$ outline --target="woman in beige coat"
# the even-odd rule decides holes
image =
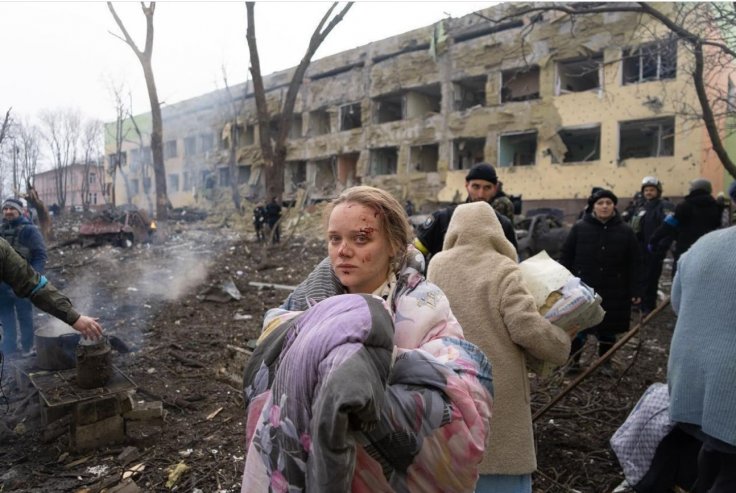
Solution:
[[[444,241],[443,251],[434,256],[428,270],[428,279],[440,287],[448,297],[452,309],[463,328],[467,339],[480,347],[488,357],[493,367],[494,406],[490,432],[490,442],[480,468],[481,474],[475,492],[514,493],[531,493],[531,474],[536,468],[529,388],[525,357],[526,353],[544,361],[563,365],[569,354],[570,336],[541,316],[538,312],[533,298],[523,283],[515,249],[504,236],[502,228],[491,206],[484,202],[475,202],[457,206]]]

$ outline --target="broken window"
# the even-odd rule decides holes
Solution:
[[[178,192],[179,190],[179,175],[177,174],[168,174],[167,177],[167,192]]]
[[[212,150],[214,147],[214,134],[210,133],[200,135],[201,145],[202,152],[205,153]]]
[[[439,83],[426,86],[414,88],[408,91],[405,96],[405,115],[407,119],[420,118],[426,117],[428,113],[440,113],[441,109],[441,87]]]
[[[439,150],[439,144],[429,144],[427,145],[414,146],[410,148],[410,169],[415,171],[428,172],[436,172],[438,168]]]
[[[196,137],[188,137],[184,139],[184,156],[192,156],[196,154],[196,148],[197,150],[196,141]]]
[[[285,163],[284,172],[284,178],[285,188],[288,193],[293,193],[297,187],[305,183],[307,178],[306,161],[289,161]]]
[[[218,187],[226,187],[230,186],[230,171],[229,167],[222,167],[218,169]]]
[[[242,145],[247,146],[253,145],[255,143],[254,132],[254,125],[245,125],[241,127],[242,129]]]
[[[360,103],[352,103],[344,105],[339,108],[340,127],[340,131],[344,131],[362,127],[361,111],[361,107]]]
[[[557,67],[557,95],[573,92],[581,92],[600,88],[601,73],[603,62],[603,57],[601,53],[593,56],[584,58],[558,62]]]
[[[387,147],[383,148],[370,149],[370,176],[383,175],[397,174],[398,154],[398,147]]]
[[[657,119],[628,121],[619,123],[619,159],[670,156],[674,156],[674,134],[675,124],[674,117],[666,117]]]
[[[526,101],[540,98],[539,82],[540,78],[540,71],[538,66],[507,70],[502,72],[501,102]]]
[[[309,136],[315,136],[328,134],[331,132],[330,115],[328,111],[324,109],[318,109],[309,113],[309,131],[308,129]]]
[[[498,157],[498,162],[500,167],[518,166],[525,165],[534,165],[535,163],[537,144],[537,131],[524,132],[501,135],[499,138]]]
[[[299,113],[294,113],[292,117],[290,124],[288,136],[291,139],[297,139],[302,138],[303,132],[302,115]]]
[[[601,127],[598,125],[594,127],[580,128],[569,128],[560,130],[559,135],[567,149],[564,157],[563,162],[583,162],[596,161],[600,159],[600,147]],[[553,156],[553,162],[558,162],[556,161]]]
[[[623,84],[631,84],[664,79],[672,79],[676,77],[677,55],[677,43],[675,39],[645,44],[641,46],[624,50],[623,55]]]
[[[338,182],[345,186],[352,186],[360,182],[356,178],[357,163],[359,158],[359,153],[350,153],[350,154],[337,155],[337,178]]]
[[[251,165],[238,165],[238,184],[243,185],[241,184],[246,184],[249,182],[251,175]]]
[[[164,147],[164,159],[172,158],[177,156],[177,140],[170,140],[165,142]]]
[[[453,152],[452,169],[457,170],[470,169],[474,164],[485,161],[484,160],[486,138],[462,138],[453,140]]]
[[[336,156],[331,156],[326,158],[313,161],[310,162],[306,180],[314,185],[315,189],[323,192],[329,189],[333,189],[335,185],[335,179],[336,173],[335,169],[336,165]]]
[[[486,92],[485,88],[487,76],[472,77],[459,80],[453,83],[454,107],[455,111],[460,111],[468,109],[474,106],[485,106],[486,102]]]
[[[374,122],[379,124],[389,122],[401,120],[403,118],[404,104],[404,99],[402,95],[397,93],[397,94],[382,95],[373,99],[374,117]]]

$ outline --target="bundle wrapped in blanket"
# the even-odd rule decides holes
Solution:
[[[279,309],[270,311],[264,323],[264,332],[246,368],[244,379],[247,414],[247,453],[242,490],[246,492],[473,492],[488,434],[492,403],[491,366],[478,347],[463,339],[462,331],[440,289],[422,279],[408,280],[400,295],[386,301],[373,295],[335,294],[302,311]]]
[[[540,313],[551,322],[572,335],[580,331],[599,324],[604,318],[605,312],[601,306],[602,299],[594,290],[572,274],[569,270],[551,258],[543,251],[520,263],[521,270],[524,282],[534,298]],[[554,370],[554,366],[549,363],[540,361],[528,355],[527,360],[529,368],[540,376],[546,376]]]

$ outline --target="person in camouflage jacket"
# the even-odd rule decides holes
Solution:
[[[96,319],[78,313],[73,307],[69,298],[59,291],[42,275],[33,270],[26,260],[17,253],[6,240],[0,238],[0,281],[8,284],[19,297],[29,298],[36,307],[68,324],[87,338],[96,339],[102,334],[102,328]]]

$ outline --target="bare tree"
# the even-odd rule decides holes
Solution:
[[[694,117],[702,120],[712,143],[712,147],[725,169],[732,177],[736,178],[736,164],[725,148],[723,140],[733,129],[728,128],[727,121],[734,116],[736,93],[729,94],[729,89],[715,82],[721,72],[733,72],[736,65],[736,32],[733,28],[736,23],[736,5],[732,2],[657,3],[639,2],[635,3],[547,3],[529,4],[497,19],[487,19],[495,25],[541,12],[555,11],[568,15],[574,25],[575,19],[596,14],[625,12],[639,14],[642,19],[654,21],[668,30],[668,36],[676,38],[680,45],[692,53],[693,65],[687,69],[692,80],[699,106]],[[646,22],[641,22],[641,27],[646,30]],[[682,111],[686,112],[690,109],[683,106]]]
[[[33,185],[34,178],[38,165],[38,160],[40,156],[40,145],[41,135],[38,126],[27,121],[21,121],[17,127],[17,143],[19,151],[20,175],[23,183]]]
[[[83,126],[81,137],[81,141],[83,156],[83,174],[82,183],[80,188],[81,198],[84,210],[88,210],[91,202],[91,184],[90,179],[91,171],[96,168],[96,161],[99,157],[100,153],[103,126],[100,120],[93,119],[85,122]]]
[[[11,113],[12,107],[7,110],[1,126],[0,127],[0,147],[5,138],[10,125],[12,120],[10,115]]]
[[[111,2],[107,2],[108,7],[123,36],[122,40],[129,45],[141,63],[148,91],[149,100],[151,108],[152,125],[151,132],[151,149],[152,153],[156,195],[156,214],[159,221],[166,220],[168,201],[166,185],[166,174],[163,153],[163,131],[161,107],[157,92],[152,64],[152,59],[154,32],[153,20],[156,3],[151,1],[148,6],[141,1],[141,7],[146,20],[146,37],[144,49],[140,50],[129,34],[122,21],[117,14]]]
[[[237,149],[239,145],[239,138],[242,127],[238,120],[238,115],[242,112],[245,102],[248,86],[248,80],[243,86],[243,94],[236,98],[232,93],[229,85],[226,71],[224,65],[222,68],[223,80],[228,101],[226,112],[229,129],[229,147],[228,160],[231,190],[231,195],[235,208],[239,211],[241,207],[241,199],[239,189],[239,172],[237,164]]]
[[[51,156],[55,172],[55,190],[58,204],[62,209],[65,207],[71,166],[76,161],[80,132],[81,117],[77,110],[51,110],[43,112],[40,117],[45,129],[45,137]]]
[[[284,169],[287,151],[286,142],[290,129],[297,96],[307,69],[315,53],[327,36],[342,19],[354,3],[349,1],[336,16],[329,20],[339,2],[334,2],[322,18],[313,33],[305,53],[294,73],[278,115],[276,136],[272,135],[271,124],[271,116],[268,110],[256,39],[254,10],[256,2],[246,2],[247,14],[247,31],[246,35],[251,61],[250,69],[252,76],[259,128],[259,142],[264,163],[266,193],[280,199],[284,190]]]
[[[110,89],[114,100],[115,108],[115,121],[112,136],[114,143],[114,153],[109,156],[109,166],[107,173],[111,178],[111,188],[110,193],[112,207],[117,205],[116,189],[118,172],[123,177],[128,203],[131,200],[128,180],[123,167],[125,160],[125,153],[122,149],[123,143],[126,139],[128,131],[125,125],[125,120],[129,112],[122,95],[123,89],[121,85],[117,85],[112,84]],[[110,127],[107,128],[109,133]]]

